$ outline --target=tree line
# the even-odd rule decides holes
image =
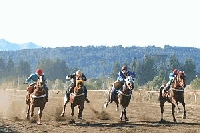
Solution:
[[[159,86],[164,82],[167,82],[168,80],[169,73],[175,68],[177,69],[185,72],[187,79],[187,84],[190,84],[193,79],[194,81],[197,72],[196,71],[196,65],[192,58],[187,58],[183,61],[185,62],[180,62],[179,58],[177,58],[175,54],[171,55],[169,59],[163,62],[162,60],[155,60],[155,58],[149,54],[145,54],[141,60],[137,60],[136,58],[132,58],[131,62],[126,61],[123,63],[119,63],[118,61],[112,62],[114,64],[111,66],[111,71],[108,73],[104,73],[104,68],[102,68],[102,73],[100,77],[89,77],[88,75],[88,79],[106,80],[111,79],[114,81],[117,77],[117,73],[121,70],[121,65],[126,65],[130,71],[135,71],[136,75],[135,79],[136,85],[142,86],[140,85]],[[41,68],[49,81],[63,82],[64,84],[66,75],[72,74],[74,72],[81,68],[68,66],[66,61],[58,58],[55,59],[45,58],[40,59],[34,67],[31,67],[31,62],[26,61],[22,59],[19,60],[17,66],[10,57],[6,60],[2,58],[0,58],[0,74],[1,82],[5,79],[10,78],[17,79],[15,78],[20,77],[22,81],[23,80],[27,77],[32,73],[33,73],[35,69],[40,68]],[[84,71],[84,73],[87,77],[87,72]],[[103,64],[103,59],[102,62]]]

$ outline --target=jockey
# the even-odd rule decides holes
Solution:
[[[122,66],[122,68],[120,72],[118,73],[117,82],[121,82],[124,83],[126,78],[126,76],[132,76],[134,78],[136,76],[134,72],[128,71],[126,66]],[[114,98],[117,94],[117,92],[116,87],[115,89],[113,85],[110,95],[110,102],[111,104]],[[134,85],[133,84],[132,89],[134,89]],[[121,90],[121,87],[120,88]]]
[[[174,77],[178,75],[179,71],[176,69],[174,69],[172,73],[169,74],[169,80],[163,90],[163,93],[169,90],[170,88],[171,83],[174,79]]]
[[[164,86],[164,90],[163,88],[162,93],[164,93],[170,89],[170,86],[171,84],[174,79],[174,77],[178,75],[179,71],[180,70],[174,69],[169,75],[169,80]],[[161,98],[160,94],[158,99],[160,100]],[[160,90],[162,87],[161,85]]]
[[[40,78],[40,76],[42,76],[44,81],[44,88],[45,86],[44,90],[45,88],[46,98],[46,102],[48,102],[48,88],[45,83],[46,83],[46,78],[44,74],[41,69],[36,69],[35,73],[33,73],[26,79],[25,83],[27,83],[31,81],[31,80],[35,82],[34,83],[29,85],[29,87],[34,87],[35,83],[36,83],[38,78]],[[30,95],[29,91],[27,95]]]
[[[87,79],[85,75],[79,70],[77,71],[76,72],[76,73],[71,74],[73,75],[68,75],[66,76],[66,80],[71,80],[72,82],[68,88],[66,92],[67,102],[66,100],[67,104],[69,102],[69,98],[70,92],[71,94],[76,84],[76,80],[79,79],[83,80],[84,81],[88,80]],[[87,97],[87,89],[85,85],[84,88],[85,99],[87,103],[90,103],[89,99]]]

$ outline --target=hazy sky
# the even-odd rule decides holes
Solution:
[[[165,45],[177,46],[194,47],[200,48],[200,15],[199,0],[0,0],[0,39],[4,39],[12,43],[23,43],[32,42],[38,45],[46,47],[73,46],[85,46],[92,45],[97,46],[102,45],[111,46],[115,45],[130,46],[146,46],[153,45],[161,47]]]

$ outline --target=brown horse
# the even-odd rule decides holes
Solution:
[[[132,89],[133,87],[131,86],[134,86],[134,82],[132,77],[130,76],[128,76],[125,80],[124,84],[120,83],[121,82],[117,82],[115,83],[119,85],[112,85],[114,86],[111,88],[109,88],[109,92],[108,99],[110,99],[110,94],[112,90],[112,89],[116,89],[114,87],[116,87],[117,91],[117,95],[115,96],[113,100],[116,104],[116,110],[118,110],[120,104],[122,110],[121,111],[120,117],[120,121],[122,121],[124,115],[124,120],[127,121],[128,121],[128,117],[126,115],[126,109],[128,106],[129,105],[132,93]],[[105,109],[108,105],[110,100],[107,100],[104,105]]]
[[[182,105],[184,110],[182,118],[185,119],[186,119],[186,111],[184,99],[184,88],[186,85],[186,81],[185,77],[184,72],[181,71],[177,74],[179,75],[175,75],[173,81],[172,79],[171,85],[169,91],[168,91],[164,93],[162,92],[165,86],[166,85],[162,85],[160,91],[161,98],[160,101],[161,114],[161,118],[160,123],[165,122],[164,118],[163,120],[164,107],[164,103],[167,101],[172,104],[172,114],[174,123],[176,123],[177,122],[174,114],[175,110],[174,112],[175,106],[178,110],[178,112],[180,112],[180,108],[178,107],[178,103],[179,101]]]
[[[39,107],[38,114],[38,120],[37,124],[39,125],[41,124],[42,112],[45,107],[46,101],[46,95],[44,87],[44,82],[42,80],[42,76],[41,76],[34,85],[34,87],[28,87],[29,90],[27,91],[30,91],[31,95],[30,93],[30,100],[26,101],[27,106],[28,104],[27,114],[26,116],[29,121],[31,115],[32,118],[34,114],[34,109],[35,107]],[[33,88],[33,90],[30,89]]]
[[[76,83],[76,87],[75,85],[74,89],[72,93],[70,93],[70,98],[69,102],[71,103],[71,121],[70,121],[72,124],[75,123],[74,118],[74,107],[78,106],[78,119],[82,120],[80,119],[82,119],[82,114],[84,107],[85,96],[84,91],[84,81],[82,80],[77,80]],[[65,95],[64,99],[64,103],[63,110],[61,116],[63,117],[64,115],[67,102],[66,102],[67,100]]]

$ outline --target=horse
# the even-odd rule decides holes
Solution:
[[[74,88],[72,93],[70,93],[70,97],[69,100],[70,98],[69,102],[71,103],[71,121],[70,121],[72,124],[75,123],[74,118],[74,109],[77,105],[78,107],[78,119],[81,120],[82,118],[82,114],[84,107],[85,96],[84,91],[84,81],[82,80],[76,80],[76,86]],[[63,110],[61,114],[62,118],[64,115],[67,102],[65,101],[67,101],[66,94],[64,98],[64,103]]]
[[[122,110],[121,111],[120,117],[120,121],[122,121],[124,115],[124,118],[125,122],[130,120],[128,118],[126,115],[126,109],[128,106],[129,105],[132,94],[133,87],[134,85],[134,81],[132,77],[131,76],[127,76],[127,78],[126,78],[124,83],[117,81],[118,82],[114,82],[113,87],[110,87],[109,90],[109,94],[107,99],[104,105],[104,106],[106,109],[109,103],[111,102],[108,102],[112,100],[110,98],[110,94],[112,90],[113,89],[117,89],[117,94],[118,95],[114,96],[113,102],[114,101],[116,105],[116,108],[117,112],[120,104]]]
[[[34,115],[34,108],[39,107],[38,114],[38,119],[37,124],[40,125],[41,125],[42,112],[45,107],[46,101],[46,95],[44,87],[44,83],[43,78],[41,75],[36,82],[37,83],[32,84],[32,86],[28,87],[28,90],[30,94],[29,99],[28,101],[27,99],[27,95],[26,98],[26,103],[28,107],[26,117],[29,121],[31,115],[32,118]],[[33,86],[35,87],[32,87]]]
[[[171,84],[169,91],[168,91],[164,93],[162,92],[165,86],[166,85],[162,85],[160,90],[160,94],[161,98],[160,101],[161,115],[161,119],[160,121],[161,123],[165,121],[163,118],[164,108],[164,103],[167,101],[172,104],[172,114],[174,123],[177,123],[174,113],[175,111],[175,107],[179,110],[176,112],[180,112],[180,108],[178,106],[179,101],[182,105],[184,110],[182,117],[184,119],[186,119],[186,110],[184,98],[184,88],[186,85],[186,78],[184,72],[181,71],[178,73],[179,74],[174,76],[174,79],[172,79]]]

